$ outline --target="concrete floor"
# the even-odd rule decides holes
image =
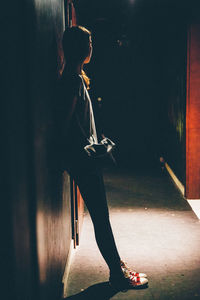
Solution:
[[[127,262],[129,266],[136,270],[147,273],[149,281],[149,288],[140,290],[130,290],[125,293],[119,293],[115,294],[108,284],[108,269],[103,259],[100,254],[95,241],[92,223],[86,211],[80,245],[73,255],[72,263],[69,276],[67,292],[67,299],[102,299],[125,300],[132,299],[137,300],[141,299],[146,300],[156,299],[163,300],[170,300],[174,299],[179,300],[200,299],[200,222],[185,199],[181,195],[174,185],[166,172],[159,170],[134,171],[117,170],[111,171],[107,170],[104,176],[108,201],[110,209],[110,217],[117,245],[122,259]]]

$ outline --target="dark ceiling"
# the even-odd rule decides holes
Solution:
[[[200,4],[198,0],[108,0],[95,1],[93,0],[74,0],[74,4],[79,14],[80,21],[92,25],[95,21],[99,21],[102,19],[106,19],[113,22],[117,26],[124,24],[128,25],[132,23],[134,19],[138,19],[142,22],[145,22],[146,19],[153,21],[154,16],[158,16],[165,18],[169,17],[173,19],[186,19],[195,18],[199,16],[199,12]]]

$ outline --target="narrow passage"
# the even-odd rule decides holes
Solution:
[[[130,290],[125,293],[119,293],[105,299],[122,300],[135,299],[150,300],[154,299],[165,300],[181,300],[200,299],[200,223],[198,219],[191,209],[189,205],[176,188],[166,172],[159,170],[141,170],[132,171],[115,169],[106,171],[104,177],[110,211],[110,217],[116,241],[121,257],[131,267],[135,269],[148,274],[149,282],[149,288],[142,290]],[[94,294],[92,299],[99,299],[104,300],[104,297],[99,296],[100,290],[105,286],[101,285],[94,286],[95,284],[102,283],[107,284],[109,274],[106,266],[97,248],[94,236],[92,223],[87,212],[86,212],[82,231],[81,242],[73,257],[68,283],[67,296],[75,295],[88,288],[88,297],[79,299],[91,299],[89,295],[92,289]],[[74,299],[78,299],[81,295],[77,295]]]

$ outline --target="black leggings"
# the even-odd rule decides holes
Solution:
[[[70,168],[69,172],[77,184],[79,188],[80,192],[90,214],[94,227],[96,241],[100,251],[108,266],[111,272],[115,273],[121,270],[120,267],[120,257],[115,243],[113,234],[109,218],[109,214],[104,184],[102,172],[97,164],[89,161],[89,162],[84,168],[84,165],[79,164],[79,166]]]

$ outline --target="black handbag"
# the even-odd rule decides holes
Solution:
[[[112,150],[114,149],[116,145],[115,144],[112,140],[106,137],[101,140],[100,143],[96,143],[94,137],[92,136],[88,139],[89,143],[89,144],[84,147],[84,149],[88,155],[89,156],[93,158],[103,157],[109,155],[111,155]],[[112,158],[113,160],[113,157]]]
[[[100,143],[97,142],[96,133],[96,127],[95,130],[94,129],[95,133],[93,132],[89,138],[88,137],[85,131],[81,125],[79,119],[77,115],[76,114],[77,121],[81,130],[83,134],[87,139],[89,143],[89,144],[84,147],[84,151],[86,152],[89,157],[97,159],[96,158],[106,157],[108,154],[116,165],[116,162],[112,154],[112,150],[116,147],[115,143],[108,138],[104,137],[100,142]],[[84,92],[88,99],[90,108],[90,132],[92,132],[92,127],[93,129],[92,122],[95,123],[94,121],[94,117],[91,102],[90,97],[84,83],[82,76],[80,76],[84,87]],[[94,133],[95,135],[95,136],[93,135]]]
[[[76,116],[79,126],[83,134],[87,139],[88,141],[88,145],[84,146],[84,150],[87,154],[90,157],[95,159],[102,158],[107,156],[111,156],[110,157],[114,163],[115,165],[116,163],[116,161],[112,154],[113,149],[116,147],[115,143],[110,139],[106,137],[104,137],[98,144],[94,136],[92,135],[88,138],[84,130],[79,121],[78,117]]]

